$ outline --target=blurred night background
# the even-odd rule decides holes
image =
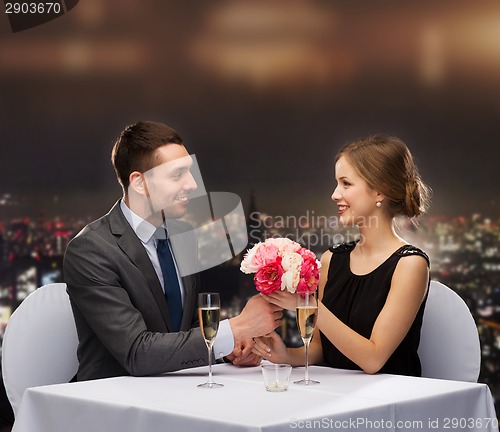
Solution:
[[[197,155],[207,191],[227,191],[240,195],[249,219],[252,242],[273,234],[291,235],[319,254],[344,233],[335,225],[336,208],[329,198],[334,188],[333,157],[345,142],[377,133],[397,135],[407,143],[417,160],[423,178],[433,189],[433,205],[417,229],[403,225],[403,236],[430,254],[432,277],[453,288],[467,302],[476,321],[482,344],[481,382],[489,384],[498,406],[500,398],[500,167],[500,2],[489,0],[393,1],[325,0],[217,0],[190,2],[175,0],[81,0],[72,10],[51,22],[13,34],[7,14],[0,18],[0,307],[2,329],[19,303],[38,286],[61,279],[61,261],[67,243],[84,225],[108,211],[121,194],[110,163],[111,144],[125,126],[144,119],[162,121],[179,131],[189,151]],[[252,282],[239,273],[237,259],[203,274],[205,283],[222,292],[227,314],[236,313],[252,290]]]

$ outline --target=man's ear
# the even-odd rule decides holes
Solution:
[[[142,195],[148,196],[149,198],[149,193],[147,187],[143,174],[137,171],[133,171],[129,176],[129,185],[130,183],[129,189],[131,189],[136,193]]]

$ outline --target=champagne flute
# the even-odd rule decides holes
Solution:
[[[212,348],[218,331],[220,315],[220,299],[218,293],[200,293],[198,297],[198,312],[201,331],[208,349],[209,365],[209,372],[208,381],[202,384],[199,384],[198,387],[205,388],[216,388],[223,387],[223,384],[215,383],[212,378]]]
[[[313,335],[317,319],[318,309],[317,297],[316,292],[312,293],[297,293],[297,300],[296,310],[297,316],[297,325],[305,347],[305,375],[304,379],[294,382],[295,384],[306,385],[318,384],[320,382],[309,379],[308,362],[308,353],[309,345]]]

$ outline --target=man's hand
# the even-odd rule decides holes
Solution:
[[[240,315],[232,318],[229,321],[235,341],[240,341],[269,334],[281,324],[283,313],[282,308],[266,301],[262,295],[258,294],[248,300]]]
[[[260,364],[262,359],[260,355],[253,353],[253,349],[254,341],[251,339],[247,339],[242,341],[238,341],[235,343],[235,347],[232,353],[226,357],[235,365],[240,366],[256,366]]]

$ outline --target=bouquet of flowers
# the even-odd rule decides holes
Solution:
[[[315,254],[308,249],[302,247],[297,243],[287,238],[271,238],[257,244],[247,251],[239,269],[244,273],[249,274],[255,273],[254,280],[257,290],[267,295],[280,290],[286,290],[292,293],[316,292],[319,281],[319,269],[321,264],[316,258]]]

